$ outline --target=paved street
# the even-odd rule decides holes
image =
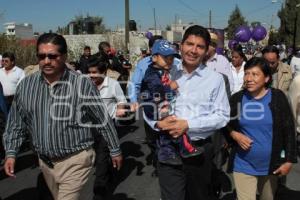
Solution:
[[[149,154],[149,150],[144,142],[145,137],[142,122],[140,121],[130,126],[125,126],[120,129],[119,134],[121,141],[121,147],[125,158],[122,170],[114,177],[115,181],[115,188],[112,200],[159,200],[160,198],[157,178],[152,177],[153,168],[149,165],[147,165],[146,159]],[[4,175],[2,168],[0,168],[0,199],[11,200],[33,200],[37,199],[37,192],[36,187],[37,177],[39,173],[39,169],[34,164],[34,155],[29,151],[24,151],[19,157],[17,162],[16,179],[8,178]],[[299,182],[300,178],[300,164],[296,164],[291,174],[288,177],[287,185],[292,189],[300,191],[300,186]],[[286,199],[291,200],[300,200],[300,192],[296,192],[284,190],[281,190],[281,197],[277,200],[282,200]],[[94,177],[92,173],[90,179],[85,188],[81,199],[86,200],[92,200],[92,188]]]
[[[151,176],[153,169],[151,165],[147,165],[146,159],[149,154],[147,146],[144,142],[145,137],[142,122],[139,121],[131,126],[122,127],[119,132],[119,135],[121,139],[121,147],[123,151],[124,159],[124,164],[121,171],[113,179],[118,180],[115,184],[116,186],[112,200],[159,200],[160,198],[157,178]],[[0,173],[0,198],[8,200],[32,200],[37,199],[36,183],[39,170],[34,164],[34,156],[29,150],[19,156],[17,163],[16,178],[17,179],[7,178],[4,174],[2,167]],[[86,200],[92,199],[92,188],[94,177],[91,173],[91,177],[84,191],[81,199]]]

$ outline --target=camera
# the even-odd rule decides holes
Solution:
[[[129,60],[125,59],[124,59],[122,63],[123,65],[130,66],[131,64]]]

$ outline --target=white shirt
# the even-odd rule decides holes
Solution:
[[[288,93],[292,109],[292,111],[294,115],[296,122],[297,132],[299,132],[300,134],[300,75],[297,75],[293,80],[289,88],[289,89]]]
[[[4,96],[10,96],[15,94],[17,85],[25,76],[25,75],[24,71],[20,68],[16,66],[14,66],[11,70],[7,71],[6,72],[5,68],[0,68],[0,81],[3,87],[3,92]]]
[[[231,70],[233,78],[233,87],[231,94],[233,94],[237,92],[242,88],[244,80],[243,81],[244,75],[244,68],[245,62],[243,62],[240,69],[239,70],[239,71],[234,67],[232,63],[230,63],[231,67]]]
[[[121,103],[127,103],[126,97],[125,97],[123,92],[120,86],[119,82],[109,77],[105,77],[104,81],[103,82],[99,87],[98,85],[98,89],[100,92],[101,97],[109,113],[110,117],[114,119],[116,116],[117,105]]]
[[[293,56],[291,60],[291,63],[290,64],[293,75],[295,78],[295,76],[300,74],[300,57]]]
[[[215,55],[206,62],[207,67],[213,70],[214,71],[221,73],[227,76],[230,86],[230,90],[232,93],[233,87],[233,79],[231,71],[230,64],[228,60],[225,56],[215,53]]]

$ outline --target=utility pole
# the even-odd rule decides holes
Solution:
[[[212,27],[212,13],[210,9],[209,11],[209,29],[213,28]]]
[[[177,31],[177,23],[178,21],[177,14],[175,14],[175,31]]]
[[[125,0],[125,43],[126,53],[129,53],[129,47],[128,49],[129,41],[129,0]]]
[[[156,28],[157,30],[156,23],[156,19],[155,8],[153,8],[154,21],[155,35],[157,35],[157,33]]]

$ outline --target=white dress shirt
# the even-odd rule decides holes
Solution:
[[[233,87],[231,94],[233,94],[241,90],[242,87],[244,82],[243,77],[244,79],[244,68],[245,62],[243,62],[240,69],[239,70],[238,72],[235,67],[234,67],[232,63],[230,63],[231,66],[231,70],[233,78]]]
[[[110,116],[112,119],[116,118],[117,105],[121,103],[127,103],[126,97],[125,96],[120,86],[119,82],[111,78],[106,76],[103,82],[100,87],[98,87],[101,97],[103,101],[106,106]]]
[[[292,109],[292,111],[294,115],[296,122],[296,124],[297,132],[300,133],[300,74],[293,79],[293,80],[289,88],[288,94],[290,101]]]
[[[227,76],[230,86],[230,90],[232,93],[233,87],[233,78],[232,76],[230,64],[228,60],[225,56],[215,53],[215,55],[206,62],[207,67],[213,70],[214,71],[221,73]]]
[[[0,81],[3,87],[3,92],[4,96],[10,96],[15,94],[17,85],[25,76],[24,70],[16,66],[14,66],[11,70],[7,71],[6,71],[4,67],[2,68],[0,68]]]

